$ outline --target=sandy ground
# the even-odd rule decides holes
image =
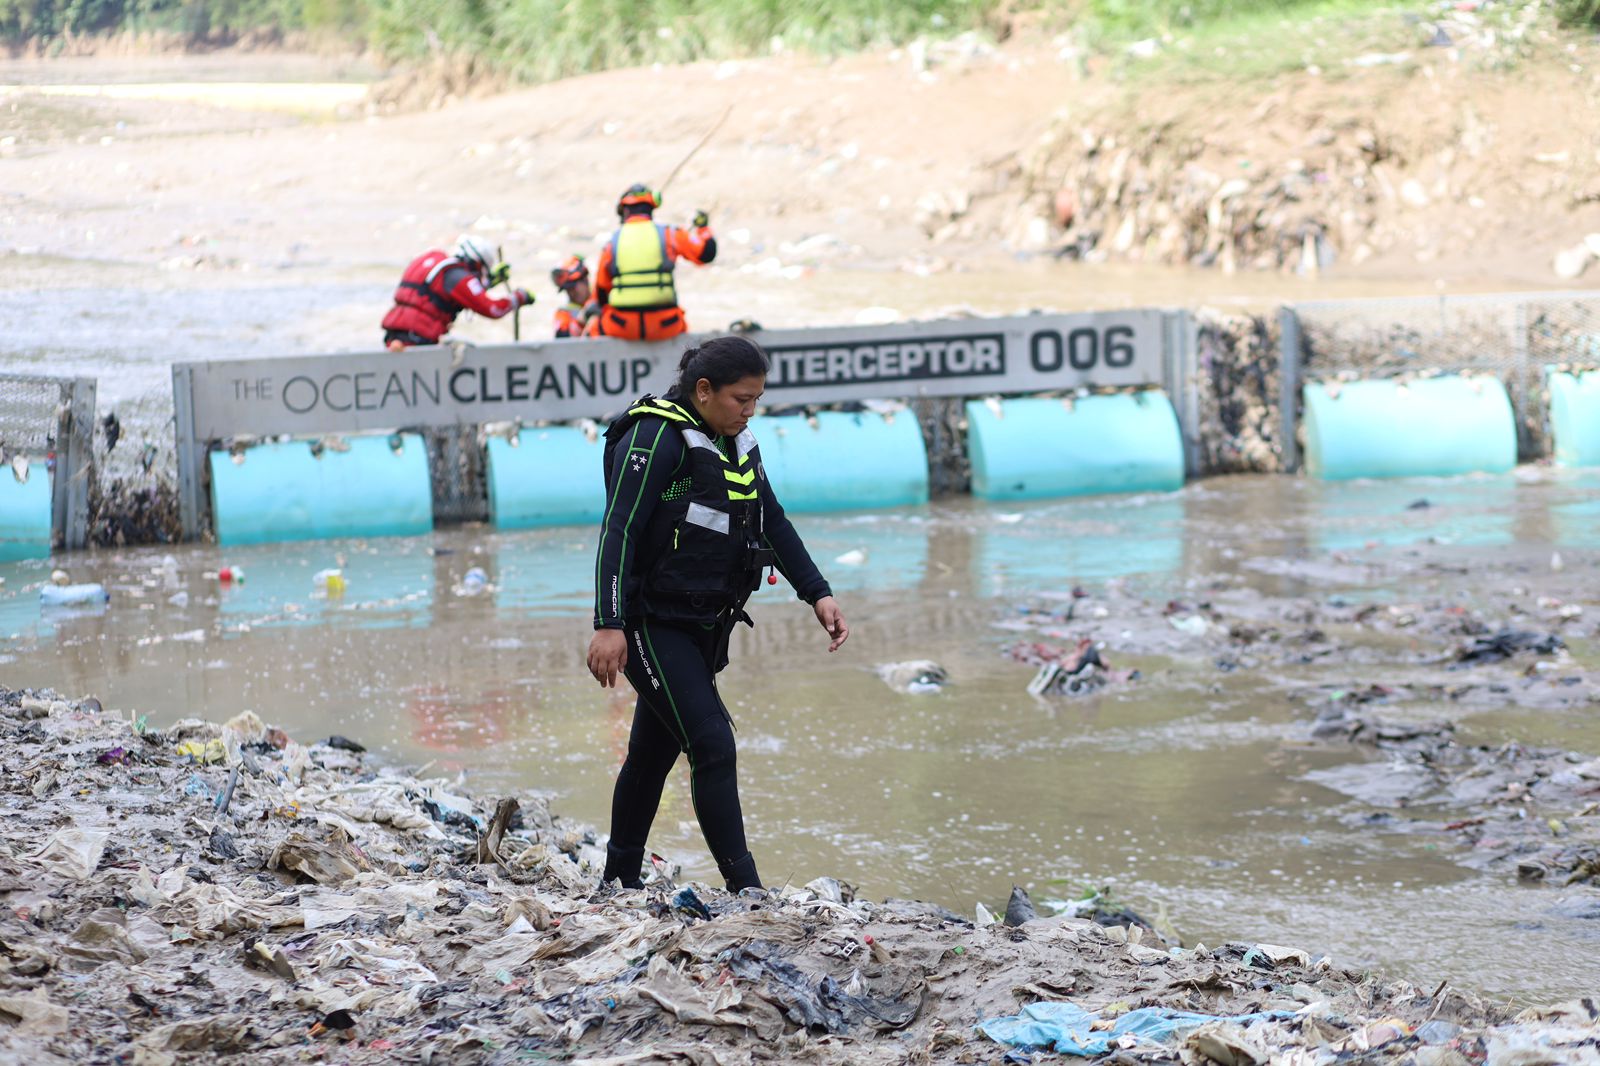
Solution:
[[[1110,253],[1124,273],[1117,296],[1151,292],[1166,302],[1241,294],[1253,303],[1339,294],[1558,286],[1551,257],[1600,225],[1600,180],[1588,45],[1559,63],[1543,56],[1503,73],[1429,54],[1408,65],[1282,78],[1266,91],[1152,88],[1147,95],[1106,73],[1086,77],[1040,40],[996,48],[952,45],[922,58],[894,49],[829,62],[798,56],[609,72],[412,113],[351,115],[348,85],[311,86],[352,72],[274,57],[73,60],[76,66],[0,64],[0,83],[214,82],[210,103],[127,97],[177,91],[150,83],[119,98],[47,96],[10,88],[0,99],[0,217],[14,285],[40,255],[169,268],[179,289],[196,273],[233,275],[238,284],[385,279],[421,248],[468,229],[502,243],[523,280],[540,289],[545,269],[570,251],[595,252],[617,192],[636,179],[658,183],[725,112],[726,123],[666,193],[665,221],[707,208],[724,239],[716,282],[694,280],[712,317],[756,306],[782,316],[787,302],[753,296],[802,284],[807,316],[847,321],[906,281],[994,311],[1024,303],[1070,305],[1103,289],[1097,272],[1031,276],[1026,223],[1051,209],[1053,189],[1072,185],[1074,161],[1059,145],[1089,134],[1135,144],[1153,174],[1194,165],[1271,173],[1369,136],[1383,158],[1367,176],[1343,174],[1333,157],[1325,181],[1364,187],[1359,257],[1347,246],[1315,283],[1277,273],[1218,284],[1216,272],[1171,271],[1140,247]],[[352,318],[336,314],[314,324],[338,344],[358,328]],[[264,88],[250,111],[246,82],[298,81]],[[821,273],[843,283],[807,287]],[[325,117],[342,100],[344,120]],[[280,110],[298,98],[301,115]]]

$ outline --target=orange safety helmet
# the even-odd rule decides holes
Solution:
[[[630,208],[644,207],[652,212],[663,204],[661,196],[642,183],[635,183],[626,190],[619,199],[617,209],[618,217],[625,217],[631,213]]]
[[[559,266],[551,271],[552,282],[560,290],[565,291],[572,286],[589,278],[589,271],[584,260],[581,255],[572,255]]]

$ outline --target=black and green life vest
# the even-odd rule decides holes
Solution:
[[[754,435],[747,429],[734,438],[731,458],[704,430],[687,405],[645,395],[608,429],[604,461],[609,482],[613,453],[624,433],[642,418],[661,418],[680,433],[686,448],[687,476],[673,483],[654,506],[637,559],[640,582],[637,593],[646,616],[664,621],[710,623],[739,611],[760,582],[762,570],[772,564],[772,552],[764,546],[757,473],[760,460]]]

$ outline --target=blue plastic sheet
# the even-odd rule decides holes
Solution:
[[[1040,1002],[1025,1007],[1020,1015],[998,1018],[978,1024],[978,1029],[987,1037],[1005,1045],[1030,1048],[1049,1048],[1059,1053],[1089,1057],[1108,1053],[1123,1037],[1130,1036],[1157,1043],[1167,1043],[1186,1031],[1218,1020],[1241,1024],[1256,1020],[1291,1017],[1291,1012],[1277,1011],[1231,1016],[1218,1016],[1160,1008],[1140,1008],[1115,1017],[1109,1029],[1093,1029],[1100,1016],[1069,1002]]]

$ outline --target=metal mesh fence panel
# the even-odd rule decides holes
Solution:
[[[1350,377],[1421,376],[1442,373],[1476,373],[1494,376],[1505,384],[1516,414],[1521,458],[1532,459],[1548,454],[1546,367],[1600,364],[1600,293],[1571,292],[1474,296],[1470,295],[1321,302],[1294,305],[1301,329],[1300,364],[1304,380]]]
[[[1281,379],[1279,338],[1276,318],[1206,310],[1196,313],[1195,349],[1195,380],[1188,385],[1198,391],[1197,426],[1198,468],[1204,474],[1271,472],[1283,468],[1282,421],[1279,400]]]
[[[929,465],[929,489],[932,497],[968,492],[971,484],[971,466],[967,448],[967,428],[964,398],[937,398],[913,400],[911,407],[921,426]]]
[[[430,477],[432,485],[434,518],[436,523],[452,523],[485,521],[489,518],[484,451],[477,425],[424,430],[428,448]]]
[[[0,375],[0,445],[6,454],[22,454],[37,458],[55,449],[61,424],[61,408],[68,400],[67,384],[58,380],[19,375]]]

